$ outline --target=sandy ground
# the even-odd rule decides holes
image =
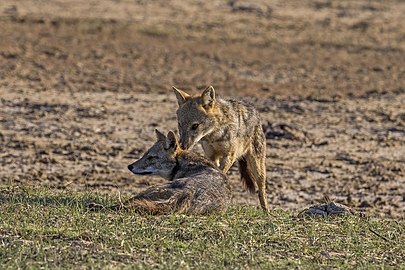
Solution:
[[[253,102],[262,114],[268,140],[267,179],[269,202],[272,208],[301,209],[310,204],[320,202],[326,197],[373,215],[391,217],[405,217],[405,87],[405,1],[221,1],[74,1],[2,0],[0,4],[0,165],[0,182],[49,186],[62,189],[87,190],[113,194],[119,192],[128,195],[164,180],[153,177],[136,177],[125,168],[154,142],[154,128],[166,131],[177,127],[175,113],[177,106],[171,85],[196,93],[211,83],[222,97],[235,97]],[[246,192],[240,182],[236,167],[229,174],[235,202],[258,205],[257,197]]]

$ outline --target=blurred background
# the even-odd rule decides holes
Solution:
[[[117,190],[129,194],[161,180],[153,178],[137,178],[126,171],[126,165],[141,155],[154,141],[153,129],[158,128],[164,131],[177,128],[175,112],[177,107],[171,85],[195,93],[212,84],[220,96],[248,99],[261,111],[268,140],[268,183],[270,202],[273,206],[297,208],[328,196],[346,204],[389,216],[402,215],[405,208],[405,140],[405,20],[405,2],[400,0],[313,1],[239,0],[224,1],[108,0],[101,1],[59,0],[1,0],[0,5],[0,144],[1,182],[47,185],[61,189],[94,190],[111,193]],[[256,196],[247,194],[239,182],[237,172],[234,168],[230,174],[236,201],[257,204]]]
[[[1,21],[0,38],[2,54],[1,85],[9,87],[29,86],[31,90],[39,91],[54,88],[75,91],[133,91],[146,92],[167,91],[170,85],[188,88],[203,88],[208,84],[212,84],[228,95],[324,95],[361,94],[371,90],[398,91],[403,86],[405,37],[404,23],[405,5],[403,1],[247,1],[176,1],[116,0],[106,1],[54,0],[50,1],[32,0],[1,0],[0,5]]]

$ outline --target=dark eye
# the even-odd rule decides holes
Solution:
[[[153,156],[149,156],[148,155],[147,160],[153,160],[157,157]]]
[[[199,124],[194,124],[191,126],[191,130],[196,130],[198,128]]]

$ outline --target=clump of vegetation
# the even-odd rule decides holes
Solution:
[[[309,268],[320,267],[343,268],[364,267],[405,267],[405,253],[404,220],[386,220],[354,216],[348,216],[325,218],[297,218],[295,213],[282,210],[274,210],[267,214],[261,210],[250,206],[233,206],[225,214],[204,216],[170,215],[156,216],[140,215],[126,211],[119,212],[107,211],[90,211],[88,205],[93,202],[105,205],[112,205],[117,202],[116,198],[92,193],[61,192],[50,189],[14,186],[10,187],[2,186],[0,190],[0,268],[79,267],[107,267],[112,268],[129,266],[139,268],[151,267],[164,269],[181,268],[202,268],[206,269],[231,268],[271,268],[278,267],[289,268],[302,267]]]

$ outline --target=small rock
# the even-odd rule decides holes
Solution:
[[[253,3],[247,2],[240,2],[236,0],[232,0],[228,2],[228,4],[233,12],[240,12],[255,13],[259,15],[271,15],[273,9],[268,6],[264,6]]]
[[[333,202],[328,202],[330,203],[324,204],[311,206],[300,213],[298,216],[304,216],[302,215],[313,216],[324,216],[322,217],[331,216],[337,216],[335,215],[341,216],[354,214],[355,212],[347,206]]]
[[[309,141],[308,136],[306,132],[299,129],[288,124],[281,123],[275,124],[277,123],[272,123],[268,122],[262,126],[266,137],[268,139],[284,139],[302,141],[306,142]]]
[[[376,66],[371,69],[375,72],[383,72],[384,70],[382,67]]]
[[[18,15],[18,10],[16,5],[12,5],[8,7],[7,7],[3,10],[3,14],[8,17],[17,17]]]
[[[362,201],[359,206],[361,208],[368,208],[373,206],[367,201]]]

